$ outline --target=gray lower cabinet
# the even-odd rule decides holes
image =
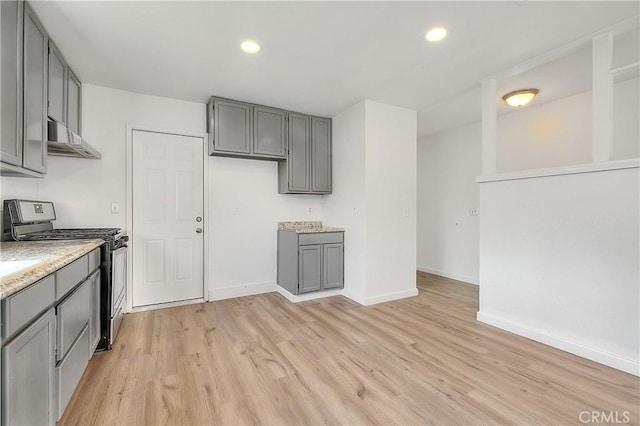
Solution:
[[[344,232],[318,233],[297,233],[293,231],[278,230],[278,249],[277,284],[292,294],[296,295],[316,291],[340,288],[344,286]]]
[[[278,169],[279,193],[320,194],[330,194],[332,190],[331,122],[328,118],[315,117],[290,113],[289,118],[289,125],[288,154],[286,160],[280,162]]]
[[[323,244],[323,265],[322,286],[324,289],[335,288],[339,288],[343,287],[344,281],[344,261],[343,257],[344,249],[343,243],[335,243],[331,244]]]
[[[1,62],[1,89],[2,93],[1,120],[0,172],[2,176],[42,177],[46,171],[47,141],[47,107],[48,37],[46,32],[27,2],[9,0],[0,2],[1,38],[2,57]]]
[[[322,287],[322,261],[323,249],[322,245],[307,245],[299,247],[298,254],[299,258],[298,263],[298,272],[299,276],[298,281],[298,292],[303,293],[320,290]]]
[[[2,423],[6,425],[53,425],[56,419],[55,414],[54,386],[55,378],[55,331],[56,323],[54,310],[50,309],[47,313],[42,316],[9,343],[2,348],[2,377],[3,415]]]
[[[1,359],[0,389],[1,425],[53,425],[62,415],[98,343],[100,331],[100,274],[98,269],[100,252],[98,248],[61,269],[24,289],[0,301],[0,316],[2,325],[0,329]]]
[[[286,139],[287,135],[286,126],[287,112],[279,109],[231,100],[219,98],[211,98],[207,108],[208,114],[209,154],[215,156],[223,156],[267,160],[277,160],[285,158]]]

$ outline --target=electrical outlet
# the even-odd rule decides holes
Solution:
[[[234,210],[234,215],[238,215],[240,214],[240,210],[239,207],[235,207]]]
[[[404,218],[409,217],[409,209],[407,208],[403,208],[402,214]]]
[[[112,202],[111,205],[111,214],[119,214],[120,210],[119,209],[119,203],[115,202]]]
[[[312,207],[308,207],[308,213],[311,214],[312,212]]]
[[[470,216],[478,216],[478,209],[476,208],[470,208],[469,211]]]

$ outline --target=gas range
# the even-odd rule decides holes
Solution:
[[[101,257],[100,266],[101,339],[97,349],[111,349],[122,318],[126,299],[126,255],[129,237],[119,228],[68,228],[54,229],[53,222],[56,218],[54,205],[50,202],[12,199],[4,202],[2,240],[31,241],[92,239],[101,239],[106,242],[100,248]]]

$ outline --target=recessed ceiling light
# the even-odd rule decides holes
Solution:
[[[426,40],[430,42],[437,42],[443,40],[447,35],[447,29],[443,27],[437,27],[428,31],[425,36]]]
[[[261,48],[261,46],[256,42],[252,40],[246,40],[242,42],[240,46],[242,50],[246,53],[251,54],[255,54],[259,52]]]
[[[527,89],[519,90],[508,93],[503,96],[503,100],[510,106],[517,108],[522,107],[530,103],[540,90],[533,88],[531,89]]]

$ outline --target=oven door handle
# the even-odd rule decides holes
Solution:
[[[125,251],[128,247],[128,245],[124,244],[126,245],[121,246],[115,250],[113,252],[114,255],[118,253],[118,252]]]

